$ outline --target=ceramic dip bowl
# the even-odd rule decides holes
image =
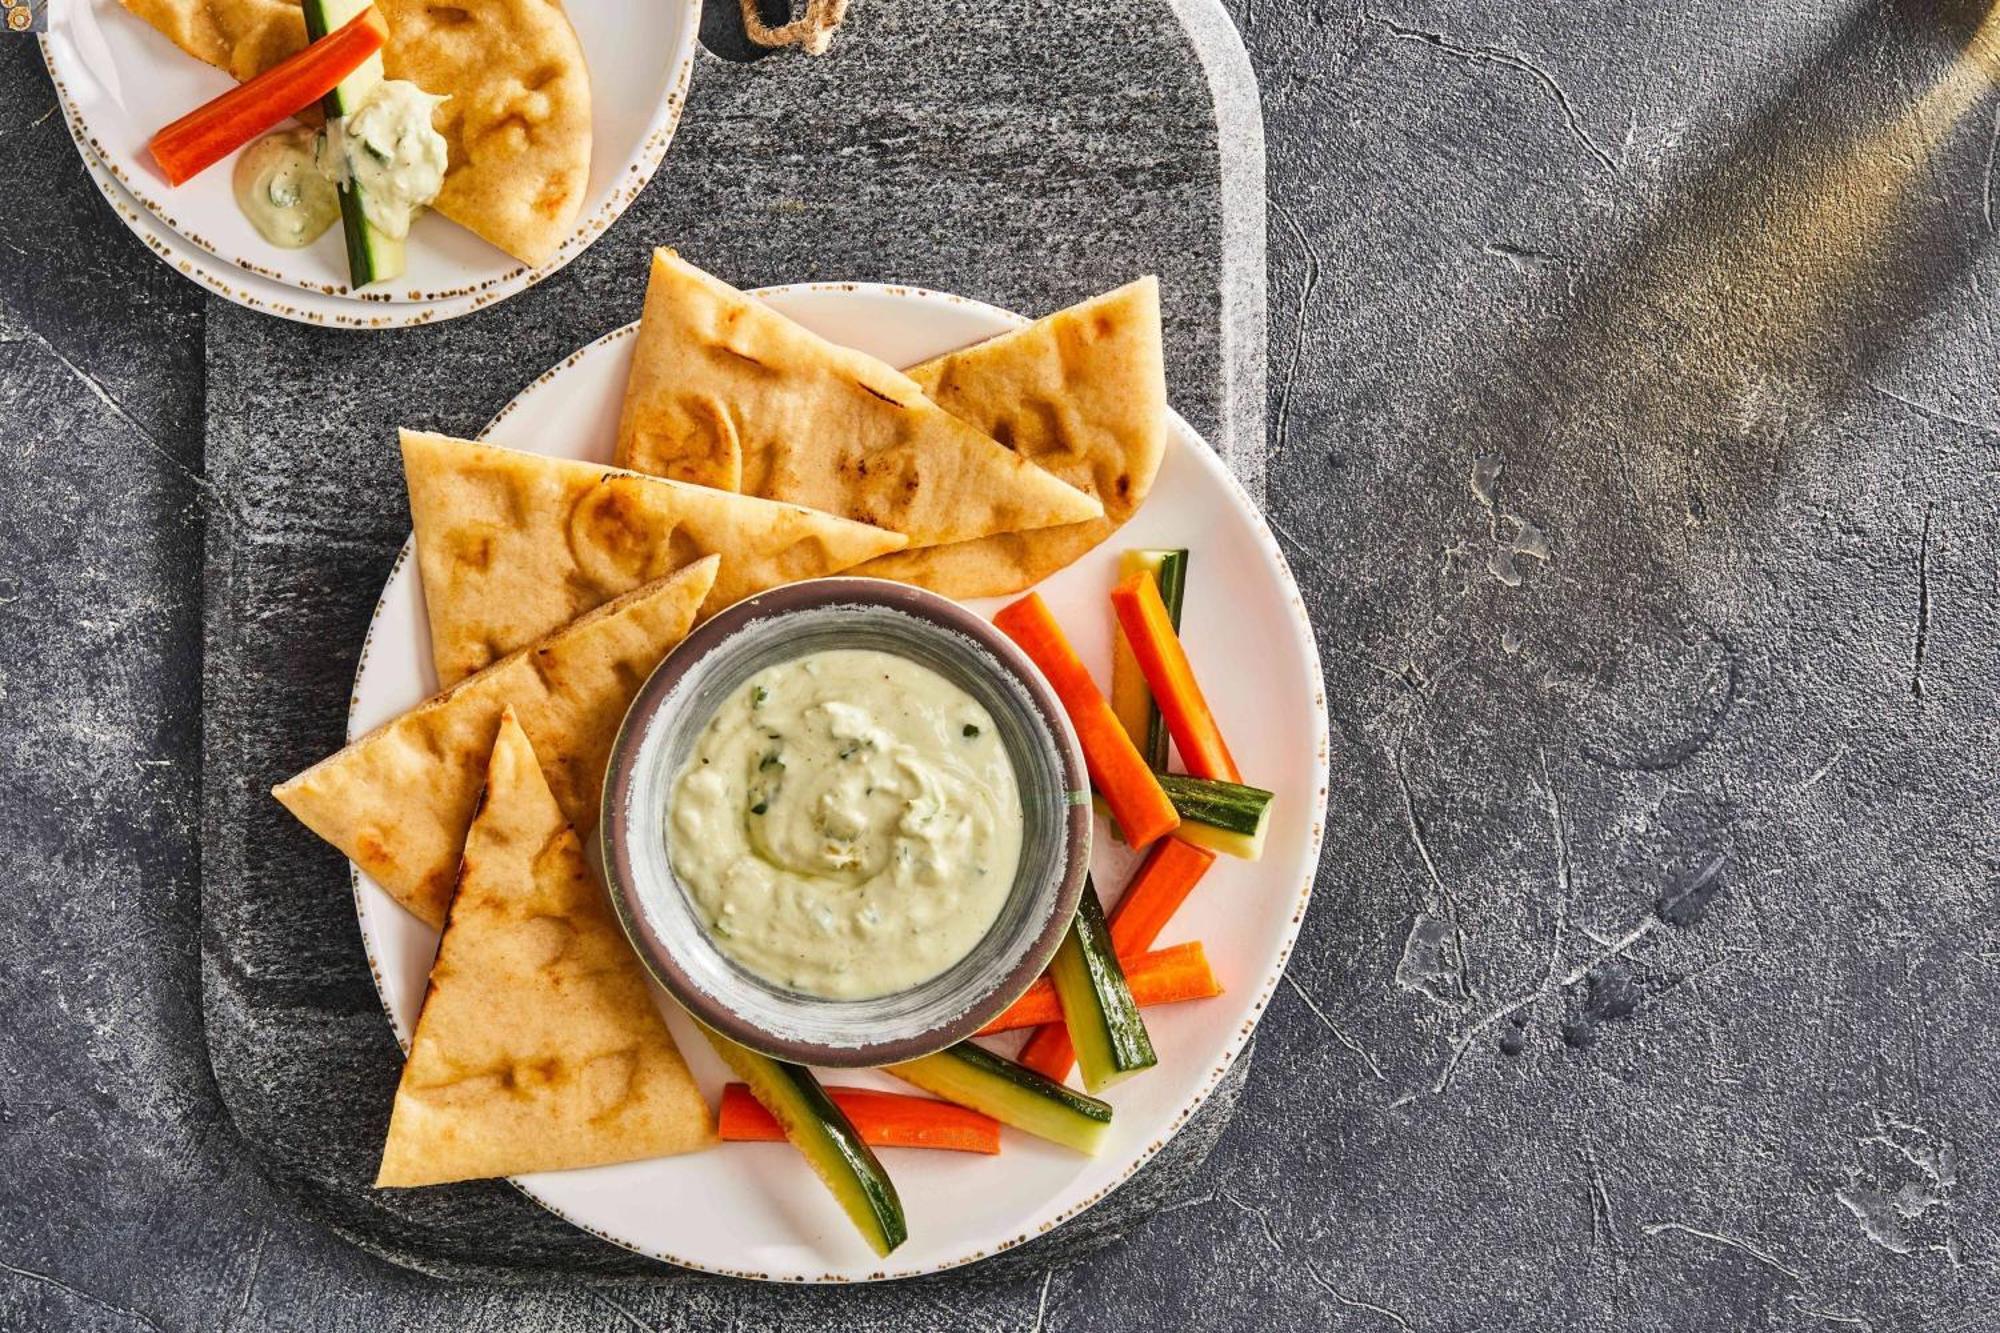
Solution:
[[[1088,778],[1074,732],[1047,683],[1017,648],[986,621],[950,600],[919,588],[868,578],[834,577],[787,585],[731,606],[699,627],[658,668],[638,692],[609,759],[601,823],[606,881],[631,943],[657,980],[700,1022],[750,1048],[784,1061],[832,1067],[872,1066],[917,1058],[969,1037],[1016,1000],[1046,968],[1073,918],[1089,865],[1091,829]],[[717,948],[702,913],[675,873],[669,854],[668,819],[675,784],[709,719],[752,675],[780,663],[832,649],[869,649],[897,654],[928,668],[965,691],[991,715],[1012,766],[1023,805],[1023,841],[1015,880],[994,924],[963,959],[909,989],[869,999],[839,1000],[794,991],[752,972]]]

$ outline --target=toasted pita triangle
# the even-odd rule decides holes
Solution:
[[[700,614],[705,615],[778,584],[831,574],[902,547],[902,535],[804,508],[583,462],[540,456],[434,434],[403,431],[402,450],[433,651],[440,682],[449,685],[596,606],[704,555],[725,557]]]
[[[560,0],[440,4],[427,0],[374,0],[389,23],[391,37],[382,54],[388,78],[408,80],[445,100],[434,113],[434,123],[447,142],[449,168],[433,209],[531,267],[545,265],[574,230],[588,190],[592,149],[592,86],[582,47]]]
[[[1149,276],[1023,327],[913,368],[906,373],[941,407],[1103,504],[1103,518],[890,554],[853,572],[918,584],[957,598],[1009,595],[1026,589],[1098,545],[1133,514],[1149,494],[1165,448],[1167,410],[1157,280]]]
[[[541,759],[556,801],[573,827],[587,832],[594,827],[608,757],[624,712],[653,668],[686,634],[715,578],[718,560],[712,556],[615,600],[443,692],[273,789],[273,795],[310,829],[343,852],[414,914],[435,927],[443,924],[467,829],[473,818],[488,756],[504,709],[511,704]]]
[[[606,895],[589,872],[577,834],[565,820],[513,709],[502,714],[487,770],[483,800],[467,835],[457,886],[398,1089],[376,1185],[407,1186],[604,1164],[685,1152],[712,1143],[714,1122],[651,996],[643,969],[616,921]]]
[[[832,344],[664,250],[655,257],[620,425],[617,462],[635,470],[807,506],[906,534],[911,548],[1094,519],[1103,513],[1098,502],[1007,450],[931,403],[911,380],[875,358]]]

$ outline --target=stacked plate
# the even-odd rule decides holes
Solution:
[[[638,196],[662,158],[681,114],[692,70],[699,16],[698,0],[669,0],[634,7],[614,0],[572,0],[566,7],[588,63],[592,93],[593,143],[589,188],[575,228],[548,263],[532,269],[435,214],[420,219],[411,231],[405,278],[352,292],[338,226],[304,249],[282,249],[263,240],[235,205],[228,160],[176,188],[168,185],[145,148],[155,131],[230,88],[230,77],[186,54],[114,0],[73,0],[52,8],[41,46],[68,126],[91,178],[128,227],[165,262],[217,294],[252,309],[308,323],[363,329],[406,327],[453,318],[496,303],[549,275],[582,252]]]

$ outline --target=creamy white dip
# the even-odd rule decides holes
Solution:
[[[302,127],[292,127],[269,134],[249,145],[239,156],[232,176],[238,206],[260,234],[270,243],[285,248],[303,248],[325,232],[341,215],[336,187],[318,170],[316,132]]]
[[[1010,891],[1021,852],[1023,818],[1016,776],[990,715],[968,693],[924,666],[889,652],[844,649],[813,653],[763,670],[743,685],[708,722],[673,787],[667,821],[668,849],[676,872],[723,952],[762,977],[799,992],[839,999],[867,998],[904,990],[935,976],[966,956],[994,923]]]
[[[436,198],[442,187],[449,153],[445,139],[433,126],[433,108],[446,99],[429,94],[406,80],[384,80],[375,86],[360,107],[345,117],[327,122],[318,166],[336,185],[358,184],[364,213],[373,226],[391,238],[405,238],[415,217]]]

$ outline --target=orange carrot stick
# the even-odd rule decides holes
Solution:
[[[1143,954],[1217,857],[1215,852],[1169,837],[1152,850],[1107,919],[1114,951],[1121,958]],[[1059,1082],[1067,1079],[1076,1057],[1067,1027],[1059,1021],[1042,1026],[1028,1041],[1018,1058],[1019,1062]]]
[[[983,1114],[942,1101],[869,1089],[829,1086],[824,1089],[869,1146],[942,1149],[993,1155],[1000,1151],[999,1122]],[[718,1134],[723,1141],[768,1142],[784,1141],[785,1134],[775,1118],[759,1103],[746,1085],[732,1082],[724,1088],[718,1112]]]
[[[1039,595],[1032,593],[995,615],[994,624],[1015,641],[1049,681],[1078,735],[1092,784],[1102,794],[1131,845],[1141,848],[1179,827],[1179,815]]]
[[[1150,853],[1107,918],[1114,950],[1120,957],[1148,950],[1176,911],[1218,858],[1215,852],[1178,839],[1168,839]]]
[[[348,23],[261,74],[223,94],[161,129],[150,141],[149,148],[170,183],[177,186],[320,99],[382,47],[388,35],[387,24],[372,4]]]
[[[1151,690],[1164,721],[1192,776],[1241,783],[1241,776],[1200,689],[1154,579],[1143,569],[1120,581],[1110,595],[1117,620]]]
[[[1065,1082],[1075,1064],[1075,1051],[1073,1042],[1065,1024],[1059,1022],[1045,1025],[1037,1029],[1023,1047],[1016,1059],[1019,1063],[1056,1082]]]
[[[1119,959],[1135,1001],[1144,1007],[1213,997],[1223,993],[1199,941],[1194,941]],[[1045,976],[1037,980],[1022,997],[980,1031],[979,1035],[1064,1022],[1052,981]]]

